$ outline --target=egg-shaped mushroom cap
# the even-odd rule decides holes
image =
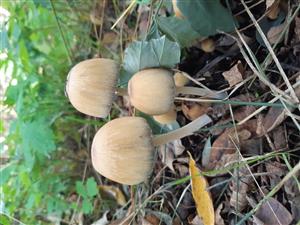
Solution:
[[[96,58],[83,61],[74,66],[69,73],[66,86],[66,91],[70,101],[73,106],[79,111],[83,113],[91,116],[104,118],[109,114],[111,107],[117,82],[118,69],[118,65],[114,60],[101,58]]]
[[[101,128],[97,132],[93,140],[91,153],[92,163],[93,166],[97,172],[113,181],[124,184],[131,185],[137,184],[147,180],[152,170],[153,163],[154,149],[152,142],[152,135],[151,130],[146,120],[140,117],[123,117],[121,118],[115,119],[107,123]]]
[[[150,115],[158,115],[163,114],[168,112],[173,105],[175,94],[175,85],[173,77],[171,71],[164,69],[147,69],[138,72],[129,80],[128,87],[128,94],[131,102],[134,107],[143,112]]]

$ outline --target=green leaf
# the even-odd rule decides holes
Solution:
[[[169,40],[164,36],[157,39],[152,39],[149,41],[136,41],[130,44],[125,51],[124,64],[124,68],[128,73],[133,74],[141,70],[146,68],[157,67],[162,67],[171,68],[175,66],[180,60],[180,48],[178,44]]]
[[[192,28],[189,23],[186,19],[179,19],[175,17],[158,17],[157,20],[158,26],[162,33],[163,33],[169,37],[173,40],[180,44],[181,47],[186,47],[192,45],[192,42],[197,39],[201,37],[201,35]]]
[[[83,199],[82,205],[82,209],[84,214],[88,214],[92,212],[93,210],[93,205],[90,200],[85,198],[86,199]]]
[[[8,180],[10,177],[12,172],[15,170],[16,166],[12,164],[9,165],[4,167],[0,169],[0,175],[1,173],[0,180],[0,186],[4,185]]]
[[[29,196],[29,198],[28,198],[26,203],[25,206],[26,209],[31,209],[33,206],[35,202],[35,196],[32,192]]]
[[[86,185],[87,190],[87,194],[89,197],[93,197],[97,195],[98,193],[97,183],[96,182],[94,178],[92,177],[88,179]]]
[[[30,122],[25,122],[21,124],[20,131],[22,139],[22,144],[24,149],[30,149],[34,152],[37,152],[45,156],[48,156],[50,152],[51,152],[56,149],[55,148],[54,135],[52,130],[49,125],[44,118],[39,118],[34,121]]]
[[[0,218],[1,224],[5,225],[9,225],[14,223],[5,215],[1,213],[0,216]]]
[[[86,189],[81,181],[76,181],[76,192],[81,196],[85,198],[87,198],[87,196]]]
[[[235,27],[233,18],[229,10],[224,7],[219,0],[189,0],[179,1],[177,0],[177,6],[181,12],[188,21],[193,29],[201,35],[205,37],[216,34],[219,30],[222,31],[228,32],[232,31]]]

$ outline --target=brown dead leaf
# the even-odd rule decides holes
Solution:
[[[269,132],[275,128],[283,122],[286,118],[286,109],[283,108],[271,107],[265,116],[262,121],[262,128],[264,129],[260,129],[258,132],[258,135],[264,135],[264,134]],[[277,103],[279,103],[278,101]]]
[[[281,150],[288,149],[288,144],[286,135],[283,126],[279,126],[273,130],[272,134],[275,150]]]
[[[214,210],[212,200],[210,194],[210,193],[207,189],[208,185],[206,179],[201,175],[200,174],[200,170],[195,166],[197,165],[191,155],[189,164],[191,179],[192,193],[196,206],[198,216],[200,217],[203,223],[203,225],[214,225],[215,221],[214,214]]]
[[[244,69],[241,62],[239,60],[231,69],[227,71],[222,73],[222,74],[224,77],[228,82],[231,88],[231,86],[233,86],[238,83],[242,81],[243,81],[243,79],[242,74],[244,73]]]
[[[158,225],[160,224],[160,220],[154,215],[153,214],[149,214],[145,216],[146,217],[142,219],[142,225]]]
[[[193,225],[204,225],[202,221],[198,215],[196,215],[192,220],[190,224]]]
[[[99,186],[100,190],[101,191],[109,195],[114,198],[119,205],[124,206],[126,203],[126,199],[124,195],[120,189],[116,186],[105,185],[101,185]]]
[[[271,197],[267,202],[266,202],[256,211],[255,216],[266,225],[290,225],[293,219],[291,213],[278,201],[274,198]],[[271,206],[274,212],[274,214],[272,211],[270,207]]]
[[[267,17],[272,20],[275,20],[278,16],[280,11],[279,2],[280,1],[272,0],[267,0],[270,2],[267,5],[267,11],[268,9]]]
[[[294,40],[293,40],[296,44],[296,42],[300,42],[300,17],[298,16],[299,17],[295,17],[295,21],[294,36]]]
[[[269,8],[270,7],[274,4],[275,0],[266,0],[266,8]]]
[[[231,183],[230,184],[230,189],[232,192],[230,198],[230,205],[235,208],[241,211],[248,205],[247,196],[247,194],[251,180],[251,177],[249,176],[250,172],[249,171],[246,167],[242,167],[237,170],[235,170],[233,179]]]
[[[216,222],[215,220],[215,225],[225,225],[223,218],[221,217],[221,213],[223,206],[223,204],[220,204],[217,208],[215,214],[215,218]]]
[[[286,174],[286,167],[282,164],[276,161],[272,162],[269,162],[265,164],[266,170],[269,174],[267,176],[268,180],[269,178],[270,187],[272,188],[276,185],[281,181],[281,177],[285,174]]]
[[[182,106],[182,111],[186,118],[192,121],[203,115],[207,113],[210,106],[210,103],[200,103],[202,104],[194,103],[184,103],[183,101]]]
[[[267,37],[270,43],[272,44],[276,43],[282,32],[286,25],[286,23],[284,23],[280,24],[281,25],[271,27],[267,33]]]
[[[293,217],[295,221],[300,221],[300,190],[297,182],[295,178],[298,178],[296,179],[300,180],[300,171],[298,171],[295,175],[295,176],[287,180],[284,185],[284,189],[287,194],[287,196],[288,200],[291,205],[291,210]]]
[[[234,113],[234,119],[239,122],[240,121],[241,121],[254,112],[257,109],[253,106],[242,106],[234,110],[233,115]]]
[[[250,120],[235,129],[233,128],[227,128],[213,143],[209,158],[209,162],[206,168],[207,169],[211,169],[216,168],[217,163],[218,165],[222,167],[219,162],[225,163],[224,162],[220,160],[226,155],[235,153],[236,149],[235,143],[236,144],[238,144],[238,140],[236,140],[236,133],[235,135],[236,129],[241,143],[244,141],[255,136],[256,132],[257,121],[256,119],[254,120]]]

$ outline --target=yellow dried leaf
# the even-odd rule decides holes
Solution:
[[[208,185],[206,179],[201,174],[200,176],[200,171],[196,166],[194,159],[190,156],[189,166],[191,178],[192,192],[193,197],[196,204],[197,213],[198,215],[201,219],[204,225],[214,225],[215,221],[215,217],[212,199],[211,198],[210,193],[207,189]]]
[[[100,190],[112,196],[116,201],[119,205],[124,206],[126,204],[126,200],[124,195],[118,187],[107,185],[100,185]]]

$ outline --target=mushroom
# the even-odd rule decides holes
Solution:
[[[209,98],[217,98],[217,99],[225,97],[224,94],[219,94],[213,91],[195,87],[176,87],[174,80],[172,76],[172,72],[168,70],[159,68],[152,69],[146,69],[138,72],[129,80],[128,87],[128,93],[130,101],[134,107],[143,112],[150,115],[157,115],[164,114],[168,112],[172,106],[176,95],[181,94],[188,94],[208,97]]]
[[[215,43],[213,39],[209,38],[202,40],[200,44],[201,48],[204,52],[209,53],[213,52],[215,49]]]
[[[110,59],[100,58],[96,58],[83,61],[74,66],[70,71],[68,75],[66,87],[66,91],[69,99],[72,105],[79,111],[83,113],[91,116],[100,117],[105,117],[109,114],[116,89],[118,70],[118,64],[114,61]]]
[[[155,115],[154,114],[153,119],[156,121],[161,124],[169,124],[175,121],[176,121],[177,116],[176,107],[173,103],[173,105],[167,113],[159,115]]]
[[[147,180],[152,170],[154,162],[154,147],[167,143],[172,140],[179,139],[189,135],[211,122],[210,116],[204,115],[181,128],[168,133],[155,136],[153,136],[150,127],[144,118],[140,117],[124,117],[115,119],[107,123],[98,130],[93,140],[91,154],[92,164],[96,171],[102,175],[112,180],[123,184],[132,185],[140,183]]]
[[[188,73],[182,72],[176,72],[174,75],[174,79],[176,87],[182,87],[188,84],[190,80],[186,77],[188,76],[183,75]]]

